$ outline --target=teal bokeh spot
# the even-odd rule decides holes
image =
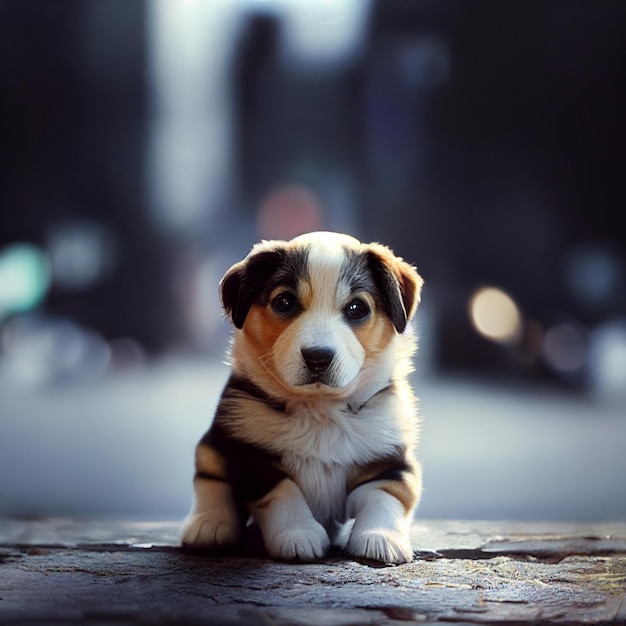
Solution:
[[[50,272],[48,260],[44,252],[35,245],[24,243],[17,243],[7,247],[0,251],[0,319],[9,314],[27,311],[38,306],[45,296],[50,284]]]

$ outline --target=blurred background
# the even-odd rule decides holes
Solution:
[[[194,445],[207,427],[228,371],[223,363],[230,327],[221,314],[217,285],[223,273],[261,238],[286,238],[314,229],[338,230],[385,243],[417,267],[427,282],[416,321],[421,342],[414,382],[421,401],[425,491],[419,515],[444,518],[626,520],[626,79],[626,3],[616,0],[203,0],[0,0],[0,516],[66,515],[182,519],[190,506]]]

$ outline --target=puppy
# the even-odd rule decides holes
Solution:
[[[275,559],[309,561],[323,557],[331,544],[339,545],[354,556],[392,564],[406,563],[414,558],[408,533],[421,490],[421,469],[414,456],[417,439],[416,400],[407,382],[416,342],[408,323],[414,315],[423,281],[414,268],[380,244],[364,244],[346,235],[323,232],[306,234],[289,241],[265,241],[256,245],[245,259],[229,269],[220,283],[223,306],[235,326],[230,357],[233,371],[222,393],[212,426],[196,446],[195,502],[182,532],[183,545],[210,549],[237,543],[250,516],[258,525],[268,554]]]

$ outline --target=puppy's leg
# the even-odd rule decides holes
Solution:
[[[398,564],[411,561],[414,557],[410,541],[410,532],[413,511],[418,500],[421,487],[421,474],[419,466],[400,472],[397,478],[392,479],[384,477],[368,481],[356,487],[350,494],[347,501],[347,516],[355,520],[347,545],[348,551],[355,556],[371,559],[385,563]]]
[[[226,478],[225,462],[221,455],[211,446],[201,443],[196,448],[196,473],[194,479],[195,502],[182,530],[182,543],[188,546],[214,548],[237,543],[241,533],[242,523],[234,500],[232,488]]]
[[[310,561],[323,557],[329,548],[330,540],[325,529],[314,517],[300,489],[292,480],[285,478],[263,497],[252,504],[251,509],[252,514],[259,526],[268,553],[275,559]]]

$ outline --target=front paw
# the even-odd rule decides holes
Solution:
[[[301,526],[285,529],[280,532],[272,533],[264,538],[267,551],[272,558],[289,561],[314,561],[323,557],[328,551],[330,544],[330,539],[324,527],[315,520],[311,519]]]
[[[353,556],[377,561],[386,564],[402,564],[413,560],[413,550],[408,536],[397,530],[381,529],[359,530],[354,528],[348,541],[347,549]]]
[[[220,519],[205,513],[197,513],[189,516],[184,525],[181,538],[182,544],[189,547],[204,548],[216,548],[236,544],[239,539],[240,533],[239,525],[227,520]]]

